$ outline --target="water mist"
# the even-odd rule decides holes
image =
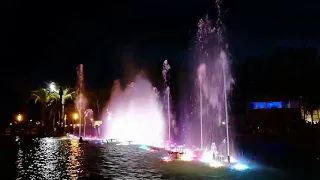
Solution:
[[[223,24],[221,21],[221,1],[217,0],[216,2],[216,6],[218,13],[218,18],[214,27],[207,16],[199,21],[198,26],[197,36],[195,50],[195,63],[197,68],[196,71],[195,87],[193,95],[198,100],[192,112],[196,112],[197,116],[193,116],[195,120],[191,123],[193,128],[189,133],[199,138],[192,144],[199,145],[201,149],[208,148],[214,143],[221,147],[226,143],[227,147],[223,149],[220,148],[220,153],[226,156],[230,156],[229,140],[228,115],[229,112],[228,97],[233,81],[230,69],[230,62],[227,53],[227,45],[223,39]]]
[[[136,143],[143,144],[160,146],[164,146],[165,128],[165,122],[159,101],[159,93],[150,83],[143,73],[139,73],[136,77],[134,81],[126,86],[124,90],[121,88],[120,81],[116,80],[113,85],[111,97],[108,103],[108,114],[104,118],[104,125],[105,130],[104,134],[104,138],[109,139],[116,139],[120,141],[132,141]]]

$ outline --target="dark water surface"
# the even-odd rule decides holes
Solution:
[[[158,160],[164,155],[162,152],[151,152],[137,149],[137,146],[119,146],[93,143],[87,144],[79,144],[77,140],[66,140],[49,138],[33,140],[29,145],[23,145],[14,148],[2,145],[1,150],[1,168],[2,179],[122,179],[126,180],[143,179],[176,179],[183,180],[196,179],[203,180],[212,179],[227,180],[231,179],[256,180],[266,180],[305,179],[314,179],[309,177],[305,178],[301,177],[278,170],[270,168],[257,168],[252,170],[240,172],[227,169],[215,169],[189,162],[162,163]]]

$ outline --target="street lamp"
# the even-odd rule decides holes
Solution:
[[[22,121],[23,118],[21,114],[18,114],[16,118],[16,119],[18,122]]]
[[[51,82],[49,85],[49,89],[51,92],[55,92],[56,90],[56,86],[54,82]]]
[[[73,117],[76,121],[79,117],[78,113],[74,113]]]
[[[75,119],[76,121],[79,117],[79,114],[78,113],[74,113],[73,116],[74,122],[72,123],[73,127],[73,134],[75,130]]]

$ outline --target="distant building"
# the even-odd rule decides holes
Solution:
[[[304,119],[308,121],[318,122],[320,118],[320,111],[315,111],[312,119],[310,114],[304,113],[303,108],[302,97],[308,96],[317,93],[318,89],[316,87],[320,66],[320,62],[315,49],[310,48],[296,49],[279,49],[276,54],[269,56],[264,56],[250,57],[238,67],[237,72],[235,77],[236,81],[235,93],[237,97],[236,98],[241,100],[241,104],[245,104],[241,110],[243,117],[235,119],[238,129],[238,133],[242,134],[282,134],[296,131],[296,128],[300,128],[296,125]],[[237,106],[239,107],[239,101]]]
[[[299,108],[299,101],[264,101],[260,102],[250,102],[250,107],[252,110],[263,109],[282,109],[295,108],[295,109]]]
[[[301,121],[301,111],[300,100],[297,98],[291,98],[291,99],[283,97],[282,101],[279,97],[271,96],[256,96],[248,99],[247,104],[247,109],[245,115],[245,122],[246,126],[242,127],[247,131],[251,133],[270,134],[278,134],[291,132],[296,130],[293,128],[295,124]]]
[[[307,111],[306,112],[302,106],[301,108],[301,119],[304,119],[306,122],[316,124],[320,122],[320,107],[318,107],[318,108],[314,110],[312,114]]]
[[[295,116],[294,120],[299,120],[304,119],[306,122],[315,124],[319,122],[320,120],[320,108],[315,109],[312,114],[304,110],[303,106],[301,103],[301,101],[263,101],[259,102],[250,102],[249,105],[249,109],[252,110],[256,110],[260,109],[260,110],[264,109],[265,110],[274,110],[278,109],[278,110],[280,113],[279,109],[287,109],[283,111],[282,112],[284,113],[288,113],[292,110],[293,111],[294,111]],[[271,111],[267,111],[268,113]],[[299,112],[299,116],[298,118],[298,114]],[[291,110],[287,110],[288,109],[289,109]]]

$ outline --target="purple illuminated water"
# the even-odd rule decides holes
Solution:
[[[166,59],[163,63],[163,68],[162,73],[164,81],[164,92],[165,96],[164,97],[165,107],[167,111],[167,123],[168,139],[169,144],[171,141],[171,119],[170,102],[170,95],[169,76],[169,71],[171,68],[167,60]]]
[[[193,117],[191,124],[192,129],[188,132],[191,144],[204,148],[210,149],[212,143],[225,147],[226,142],[227,140],[226,124],[228,119],[229,108],[228,101],[228,97],[233,81],[230,69],[230,60],[227,54],[227,45],[223,39],[223,25],[221,21],[221,9],[220,7],[221,1],[216,1],[216,5],[218,12],[218,18],[214,27],[208,17],[201,19],[198,24],[197,38],[196,40],[195,53],[196,75],[194,92],[191,101],[193,101],[193,111],[187,115]],[[223,154],[227,154],[226,149],[224,148],[221,153]]]
[[[163,146],[165,139],[165,121],[159,100],[159,95],[157,91],[143,74],[138,74],[133,82],[124,89],[121,88],[120,82],[116,80],[113,85],[112,94],[107,106],[109,111],[104,117],[104,122],[103,126],[105,131],[103,137],[107,139],[116,139],[120,141],[134,141],[135,143],[152,145]]]

